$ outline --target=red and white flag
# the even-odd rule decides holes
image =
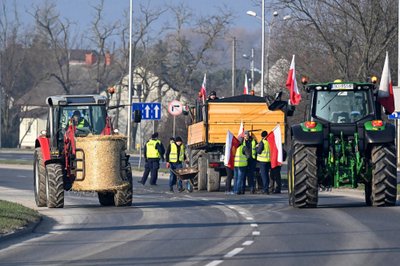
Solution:
[[[286,84],[287,89],[290,91],[290,104],[293,105],[297,105],[300,103],[301,99],[301,95],[298,88],[296,80],[295,71],[295,55],[293,55],[292,61],[290,67],[290,68],[287,79]]]
[[[233,170],[234,168],[234,159],[236,151],[237,148],[240,144],[239,140],[228,130],[226,137],[225,148],[224,161],[224,165]]]
[[[269,142],[270,150],[271,168],[274,168],[278,166],[282,165],[283,159],[283,155],[282,142],[280,125],[279,124],[268,134],[267,138],[268,144]]]
[[[389,63],[388,52],[386,52],[386,55],[380,83],[378,93],[378,101],[385,109],[385,113],[389,114],[393,113],[395,111],[394,100],[393,88],[393,84],[390,73]]]
[[[203,105],[205,103],[206,95],[207,95],[206,90],[206,74],[205,72],[202,84],[200,91],[200,94],[203,101]]]
[[[245,73],[245,78],[244,85],[243,94],[249,94],[248,86],[248,82],[247,73]]]
[[[244,133],[245,129],[244,131],[244,125],[242,120],[241,122],[238,133],[238,138],[243,137],[244,137]]]

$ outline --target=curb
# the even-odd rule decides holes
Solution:
[[[3,235],[0,235],[0,242],[6,240],[7,240],[21,236],[33,232],[41,222],[42,220],[42,216],[40,216],[38,220],[34,222],[29,223],[28,225],[20,229],[18,229],[15,231],[7,233]]]

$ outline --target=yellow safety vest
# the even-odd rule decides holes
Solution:
[[[169,156],[169,162],[175,163],[178,162],[178,157],[177,159],[178,151],[178,145],[175,143],[171,143],[171,148]],[[185,148],[183,144],[180,145],[179,162],[183,162],[184,160],[184,158]]]
[[[238,147],[235,154],[234,163],[234,167],[246,167],[248,163],[247,164],[247,159],[245,155],[243,153],[243,149],[245,146],[244,142],[243,144]]]
[[[251,143],[252,153],[252,158],[255,159],[257,158],[256,143],[257,142],[253,139]]]
[[[261,154],[258,154],[257,159],[257,161],[262,162],[270,162],[270,151],[269,144],[267,140],[263,139],[262,141],[264,145],[264,148]]]
[[[160,156],[159,152],[156,148],[156,144],[158,143],[161,144],[161,141],[159,140],[150,139],[146,144],[146,158],[160,158]]]

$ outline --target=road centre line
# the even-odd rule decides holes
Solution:
[[[260,235],[260,231],[253,231],[252,234],[254,236]]]
[[[252,223],[254,224],[250,224],[251,227],[258,227],[258,224]]]
[[[222,260],[215,260],[207,264],[205,265],[207,266],[214,266],[218,265],[224,261]]]
[[[255,242],[252,240],[248,240],[250,241],[244,241],[246,242],[242,243],[242,246],[249,246],[253,244]]]
[[[243,251],[244,248],[236,248],[232,250],[225,255],[223,256],[226,258],[230,258],[236,255],[242,251]]]
[[[245,217],[246,220],[254,220],[254,218],[252,217]]]

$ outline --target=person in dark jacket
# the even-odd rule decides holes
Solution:
[[[165,148],[161,142],[158,138],[158,134],[156,131],[151,137],[151,138],[146,144],[144,148],[145,164],[145,169],[142,178],[137,182],[143,185],[146,183],[149,174],[151,171],[150,185],[157,185],[158,174],[158,170],[160,167],[160,159],[164,162],[164,158]]]
[[[282,187],[281,178],[281,165],[271,168],[270,175],[269,192],[275,194],[280,194],[281,192],[281,185]],[[282,149],[283,161],[285,161],[287,156],[287,154],[282,144]]]

